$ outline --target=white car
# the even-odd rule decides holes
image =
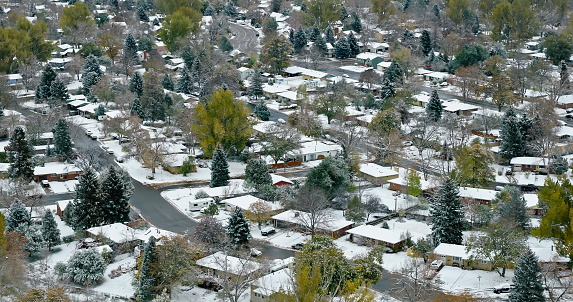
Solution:
[[[435,260],[431,262],[430,267],[435,270],[440,270],[444,265],[443,261],[441,260]]]
[[[256,257],[261,255],[262,253],[261,251],[255,248],[251,248],[251,256]]]

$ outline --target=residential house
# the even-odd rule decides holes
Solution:
[[[339,154],[342,150],[341,146],[337,144],[326,143],[319,141],[302,142],[300,148],[291,152],[292,156],[299,161],[304,162],[323,159],[329,156],[335,156]]]
[[[308,222],[310,214],[305,212],[292,210],[288,210],[271,217],[273,224],[276,228],[290,228],[297,231],[308,232],[307,224],[304,222]],[[354,227],[355,223],[354,222],[339,218],[330,217],[324,221],[318,222],[315,228],[316,233],[327,235],[335,239],[336,239],[344,235],[346,231]]]
[[[390,179],[387,181],[389,184],[389,189],[396,191],[403,192],[407,189],[408,183],[408,174],[409,170],[401,168],[399,170],[400,176],[397,178]],[[437,180],[429,176],[426,180],[423,176],[424,175],[420,175],[420,182],[423,195],[424,194],[428,194],[434,191],[441,184]]]
[[[48,62],[53,68],[58,70],[62,70],[64,69],[66,64],[74,60],[72,59],[74,58],[51,58],[53,59],[49,59]]]
[[[187,172],[198,172],[194,163],[194,158],[188,154],[172,154],[170,155],[169,156],[169,160],[167,160],[162,162],[162,166],[168,171],[173,174],[181,174],[181,169],[185,162],[190,162],[191,164],[191,170]]]
[[[326,80],[329,78],[333,77],[333,75],[323,72],[296,66],[289,66],[291,67],[287,67],[284,71],[284,74],[288,76],[302,76],[303,79],[308,80]]]
[[[375,53],[384,53],[388,51],[390,46],[388,43],[382,42],[383,43],[377,42],[367,42],[365,48],[368,52]]]
[[[512,167],[512,171],[517,172],[523,171],[524,172],[538,172],[542,168],[546,169],[549,163],[549,159],[542,157],[515,157],[510,160],[510,164]]]
[[[228,255],[221,251],[197,260],[195,263],[201,271],[198,277],[199,279],[203,280],[205,287],[215,287],[218,282],[219,278],[223,278],[233,280],[240,280],[262,268],[260,264],[256,262],[247,259],[243,259]]]
[[[69,180],[76,179],[82,173],[82,169],[79,168],[71,164],[67,164],[59,162],[55,162],[51,163],[47,163],[42,167],[34,167],[34,178],[36,182],[40,182],[43,180],[53,181],[64,180]]]
[[[261,277],[253,282],[250,287],[251,293],[251,297],[250,302],[270,302],[270,296],[282,290],[288,291],[291,290],[292,284],[292,272],[290,268],[283,268],[283,269],[276,271]]]
[[[56,209],[57,215],[61,218],[62,218],[65,210],[70,203],[74,201],[72,200],[60,200],[56,202],[57,209],[56,207]]]
[[[453,99],[452,100],[444,101],[442,102],[444,111],[449,112],[455,114],[459,116],[471,116],[473,112],[474,112],[478,111],[481,107],[465,103],[463,103],[457,100]]]
[[[21,74],[8,74],[7,76],[6,74],[7,84],[9,86],[16,86],[22,84],[22,79],[23,79]]]
[[[471,268],[476,269],[489,270],[493,269],[492,263],[487,260],[482,260],[473,258],[473,253],[467,251],[467,247],[464,245],[460,245],[441,243],[434,249],[433,253],[437,255],[438,259],[443,261],[444,265],[457,267],[464,268]]]
[[[377,70],[377,66],[380,62],[384,62],[385,60],[384,56],[381,55],[376,53],[368,52],[363,52],[365,53],[361,53],[356,56],[356,63],[360,66],[364,66],[371,67]]]
[[[138,232],[136,229],[130,227],[123,223],[114,223],[112,224],[95,227],[90,228],[86,230],[86,237],[91,238],[97,239],[101,237],[105,238],[105,240],[113,245],[127,243],[139,243],[140,240],[136,237]]]
[[[245,67],[239,67],[238,70],[240,74],[241,80],[243,81],[247,80],[253,75],[255,71],[253,69]]]
[[[405,244],[406,238],[403,233],[375,226],[369,225],[362,225],[345,231],[350,234],[350,240],[355,243],[363,245],[375,245],[382,244],[396,251],[400,250],[403,246]]]
[[[498,192],[494,190],[477,188],[467,187],[460,187],[459,191],[459,195],[461,198],[463,204],[476,204],[478,203],[482,205],[491,205],[491,201],[495,198]]]
[[[290,186],[294,183],[291,180],[283,176],[276,174],[270,174],[270,175],[272,179],[272,186],[277,186],[275,187],[284,186]]]
[[[276,84],[270,85],[265,83],[264,85],[263,83],[263,92],[265,96],[270,98],[277,99],[279,93],[288,91],[290,90],[290,86],[274,83]]]
[[[374,163],[368,163],[366,164],[360,164],[360,176],[365,179],[372,183],[377,185],[381,185],[391,179],[399,178],[399,173],[391,168],[381,166]]]
[[[225,204],[225,209],[228,211],[234,211],[237,207],[244,211],[248,211],[251,205],[256,202],[263,202],[269,205],[271,210],[270,213],[275,214],[283,209],[279,202],[268,202],[258,198],[251,195],[244,195],[242,196],[236,197],[223,200]]]

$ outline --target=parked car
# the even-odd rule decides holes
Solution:
[[[251,256],[256,257],[261,255],[262,253],[261,251],[255,248],[251,248]]]
[[[50,187],[48,180],[42,180],[41,183],[43,187]]]
[[[107,150],[107,153],[111,155],[115,154],[114,153],[114,151],[112,150]]]
[[[439,271],[444,265],[443,261],[441,260],[435,260],[431,262],[430,267],[435,270]]]
[[[297,250],[301,250],[304,245],[305,244],[300,242],[295,244],[294,244],[290,247],[293,249]]]
[[[263,228],[261,231],[261,235],[264,236],[266,236],[276,233],[276,230],[275,229],[271,227],[266,227],[268,228]]]
[[[504,293],[509,293],[511,289],[515,287],[515,285],[513,284],[503,283],[505,284],[500,284],[494,287],[494,288],[493,292],[497,294]]]

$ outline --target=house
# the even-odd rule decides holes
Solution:
[[[248,211],[251,205],[256,202],[263,202],[269,205],[271,209],[271,213],[275,214],[278,211],[282,210],[282,206],[277,202],[268,202],[258,198],[251,195],[246,195],[222,200],[225,204],[225,210],[229,211],[233,211],[237,207],[244,211]]]
[[[304,162],[323,159],[328,156],[335,156],[339,154],[342,150],[341,146],[337,144],[332,144],[319,141],[302,142],[300,148],[291,152],[292,156],[299,161]]]
[[[197,260],[195,264],[200,268],[201,272],[198,277],[204,281],[205,285],[212,286],[207,282],[211,282],[217,284],[218,279],[221,278],[237,280],[253,273],[261,268],[261,264],[247,259],[243,259],[228,255],[221,251]]]
[[[460,245],[441,243],[434,249],[433,253],[437,255],[438,259],[443,261],[444,265],[457,267],[464,268],[472,268],[476,269],[489,270],[493,269],[492,263],[487,260],[483,260],[475,259],[472,253],[467,251],[467,247],[464,245]]]
[[[86,230],[86,237],[93,238],[95,239],[101,236],[109,242],[114,244],[118,244],[134,242],[138,242],[139,240],[137,236],[139,231],[126,225],[122,223],[114,223],[112,224],[95,227],[90,228]]]
[[[292,272],[290,268],[284,268],[261,277],[253,282],[250,287],[251,293],[251,302],[266,302],[271,301],[270,296],[277,293],[281,290],[290,291],[292,286]]]
[[[82,173],[82,169],[79,168],[71,164],[67,164],[59,162],[55,162],[51,163],[47,163],[42,167],[34,167],[34,178],[36,182],[40,182],[43,180],[53,181],[62,180],[69,180],[76,179]]]
[[[444,72],[436,72],[432,71],[424,74],[422,76],[425,81],[440,82],[444,81],[452,77],[452,75]]]
[[[294,183],[291,180],[283,176],[276,174],[270,174],[270,175],[272,179],[272,186],[277,186],[275,187],[284,186],[290,186]]]
[[[385,61],[385,57],[381,55],[376,53],[368,52],[363,52],[365,53],[361,53],[356,56],[356,63],[361,66],[365,66],[372,67],[372,68],[377,69],[377,65],[381,62]]]
[[[10,86],[16,86],[20,84],[22,84],[22,79],[23,79],[21,74],[8,74],[7,76],[6,74],[7,81],[7,85]]]
[[[523,171],[524,172],[538,172],[542,168],[546,169],[549,163],[549,159],[541,157],[515,157],[510,160],[510,164],[512,167],[512,171],[517,172]]]
[[[370,225],[363,225],[350,229],[346,232],[350,234],[350,240],[355,243],[365,245],[375,245],[382,244],[396,251],[400,250],[403,246],[406,240],[404,234],[396,231]]]
[[[173,154],[169,155],[169,160],[165,161],[162,162],[162,166],[168,171],[173,174],[182,174],[181,169],[183,165],[187,162],[191,162],[191,168],[189,172],[197,172],[197,169],[194,163],[194,157],[187,154]]]
[[[64,69],[66,64],[74,60],[72,59],[74,58],[53,58],[48,60],[48,63],[55,69],[63,70]]]
[[[278,93],[289,91],[290,87],[290,86],[279,84],[270,85],[265,83],[264,85],[263,83],[263,89],[264,95],[270,98],[278,98]]]
[[[368,52],[375,53],[383,53],[388,51],[390,46],[388,43],[382,42],[383,43],[375,42],[367,42],[365,47]]]
[[[60,200],[56,202],[57,209],[56,207],[57,216],[58,215],[61,219],[63,216],[64,212],[66,208],[73,200]]]
[[[570,259],[567,257],[560,256],[556,251],[553,245],[551,247],[547,247],[539,248],[530,247],[530,248],[538,258],[540,264],[551,263],[555,263],[560,264],[566,266],[568,262],[569,264]]]
[[[444,111],[449,112],[455,114],[459,116],[471,116],[473,112],[474,112],[478,111],[481,107],[469,104],[463,103],[457,100],[453,99],[452,100],[444,101],[442,102]]]
[[[329,78],[333,77],[333,75],[327,73],[314,70],[300,67],[296,66],[289,66],[291,67],[287,67],[284,71],[284,74],[289,77],[294,76],[302,76],[303,79],[308,80],[325,80]]]
[[[460,187],[459,191],[459,195],[461,198],[463,204],[474,204],[478,203],[482,205],[491,205],[491,201],[495,198],[498,192],[494,190],[477,188],[467,187]]]
[[[573,108],[573,95],[563,95],[558,97],[557,102],[556,102],[559,107],[563,109]]]
[[[250,68],[245,67],[241,67],[237,69],[239,70],[240,76],[242,81],[247,80],[254,74],[254,70]]]
[[[309,231],[305,222],[309,221],[310,214],[305,212],[292,210],[288,210],[271,217],[274,227],[279,228],[290,228],[295,230],[304,232]],[[335,218],[330,216],[324,221],[318,222],[315,228],[316,233],[327,235],[335,239],[344,235],[346,231],[350,229],[354,226],[354,222],[339,218]]]
[[[365,164],[360,164],[360,176],[365,179],[374,184],[380,185],[386,182],[391,179],[398,178],[400,174],[396,171],[395,171],[390,168],[381,166],[374,163],[369,163]]]
[[[400,176],[397,178],[390,179],[387,181],[389,184],[389,189],[395,191],[403,192],[407,188],[408,180],[408,176],[409,170],[400,168],[399,170]],[[423,195],[424,194],[428,194],[435,190],[440,184],[436,179],[429,177],[426,179],[420,174],[420,182]]]

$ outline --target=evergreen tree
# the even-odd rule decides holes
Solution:
[[[294,45],[295,37],[295,33],[293,29],[291,28],[289,32],[289,41],[292,42],[290,43]]]
[[[48,247],[51,252],[53,246],[57,245],[61,243],[60,235],[60,231],[58,228],[57,224],[51,211],[47,210],[43,217],[42,224],[42,236],[44,241]]]
[[[144,117],[144,111],[140,101],[139,98],[136,98],[133,103],[130,111],[131,115],[136,115],[141,118],[143,119]]]
[[[103,72],[100,67],[99,62],[97,57],[93,55],[89,55],[85,60],[83,66],[83,72],[82,76],[85,75],[90,72],[94,72],[97,76],[98,80],[98,82],[102,75],[103,77]]]
[[[342,37],[335,43],[334,48],[334,53],[335,57],[341,59],[345,59],[351,56],[351,51],[350,46],[347,39],[344,37]]]
[[[99,104],[99,106],[95,109],[94,114],[94,115],[97,119],[100,115],[101,116],[105,115],[105,111],[106,111],[104,106],[102,105],[104,104]]]
[[[303,28],[299,28],[294,37],[293,50],[294,48],[295,53],[300,53],[301,50],[305,47],[307,43],[307,39],[306,35],[302,29]]]
[[[95,249],[88,249],[82,251],[80,250],[72,255],[67,264],[59,263],[57,264],[55,269],[57,274],[61,275],[62,278],[67,279],[81,285],[86,285],[95,284],[103,278],[106,267],[105,261],[100,253]]]
[[[429,54],[432,50],[432,43],[430,34],[428,30],[423,30],[421,35],[420,42],[422,47],[422,51],[425,56],[428,56]]]
[[[403,0],[402,3],[402,9],[404,12],[409,8],[411,1],[412,0]]]
[[[216,13],[214,8],[210,5],[205,9],[204,14],[204,16],[211,16]]]
[[[226,231],[231,238],[231,242],[237,245],[247,244],[251,236],[248,222],[243,212],[239,207],[235,207],[234,211],[232,212],[227,224]]]
[[[443,106],[439,97],[437,90],[433,90],[429,101],[426,107],[426,113],[429,118],[433,121],[436,122],[440,120],[442,116],[443,112]]]
[[[544,291],[544,287],[542,281],[542,276],[541,267],[538,259],[534,252],[529,249],[527,249],[518,259],[514,273],[513,282],[515,286],[510,292],[509,297],[509,302],[545,302]]]
[[[268,171],[267,163],[262,159],[252,159],[248,161],[245,171],[245,182],[250,185],[254,187],[258,190],[264,186],[272,184],[272,179]]]
[[[509,220],[514,223],[522,229],[526,229],[529,225],[529,218],[526,212],[526,202],[522,195],[520,190],[516,187],[512,186],[507,186],[500,192],[496,194],[495,198],[492,202],[493,204],[497,204],[497,213],[501,219]]]
[[[136,40],[130,32],[128,32],[125,39],[124,44],[124,56],[125,56],[130,59],[136,64],[138,62],[138,58],[137,51],[138,49]]]
[[[9,177],[12,179],[21,178],[27,181],[33,180],[34,166],[32,159],[34,152],[32,146],[26,137],[26,134],[21,126],[16,126],[12,134],[8,148],[7,156],[10,163],[8,170]]]
[[[180,78],[177,83],[176,92],[188,94],[190,94],[192,90],[192,84],[191,77],[187,69],[188,68],[182,68],[180,76]]]
[[[314,42],[318,39],[317,38],[321,36],[321,34],[320,30],[317,26],[313,26],[311,30],[311,35],[310,33],[309,39],[310,41]]]
[[[356,222],[361,222],[365,220],[365,214],[364,207],[358,196],[355,195],[348,204],[347,210],[345,211],[345,215],[346,219]]]
[[[236,7],[233,2],[234,1],[228,1],[224,9],[225,14],[228,16],[232,17],[236,17],[238,14]]]
[[[144,86],[144,82],[143,78],[139,72],[134,72],[131,77],[130,82],[130,90],[131,92],[136,94],[138,98],[140,98],[143,92]]]
[[[501,138],[500,150],[499,154],[506,159],[510,159],[516,157],[523,156],[525,151],[521,128],[520,123],[513,107],[510,107],[505,113],[502,120],[500,136]]]
[[[262,121],[268,121],[270,117],[271,114],[266,104],[262,99],[259,104],[256,106],[254,111],[255,115],[259,117]]]
[[[328,52],[328,48],[324,39],[322,36],[318,36],[316,40],[313,45],[313,51],[316,50],[323,56],[327,54]]]
[[[439,21],[440,17],[440,12],[439,8],[437,4],[434,4],[433,8],[432,12],[433,10],[433,14]]]
[[[213,187],[226,186],[230,178],[229,172],[228,168],[229,168],[225,153],[219,148],[215,150],[213,155],[211,167],[211,181],[210,186]]]
[[[271,6],[272,12],[276,12],[276,13],[280,12],[280,11],[282,4],[283,0],[272,0],[271,2]]]
[[[404,72],[400,64],[395,60],[393,60],[391,64],[386,70],[384,73],[383,79],[389,79],[391,83],[398,84],[402,84]]]
[[[35,99],[38,103],[50,99],[52,95],[50,89],[52,84],[57,78],[57,73],[53,69],[50,64],[47,64],[43,70],[41,75],[40,82],[36,88],[36,94]]]
[[[341,12],[340,21],[343,21],[349,17],[349,15],[345,7],[343,6],[342,5]]]
[[[34,226],[20,226],[16,231],[24,235],[26,239],[26,245],[23,250],[29,253],[30,256],[35,253],[43,250],[45,246],[45,243],[43,238],[42,233],[39,229]]]
[[[353,20],[351,24],[351,28],[357,33],[361,33],[362,27],[361,21],[359,15],[356,13],[354,13],[353,16]]]
[[[5,221],[5,232],[14,231],[23,226],[26,227],[31,226],[32,222],[30,214],[23,204],[16,198],[11,205],[8,211]]]
[[[153,289],[157,282],[154,276],[153,277],[151,266],[157,262],[157,257],[155,254],[155,248],[156,246],[155,239],[152,235],[148,241],[145,245],[143,257],[141,262],[141,266],[139,271],[138,290],[138,298],[142,301],[151,301],[153,293]]]
[[[51,100],[55,100],[66,101],[69,97],[68,91],[66,86],[60,79],[56,78],[51,84],[50,88],[50,92]]]
[[[559,175],[563,174],[567,172],[569,168],[567,159],[566,159],[562,156],[556,155],[558,154],[553,154],[551,157],[550,164],[549,166],[551,171],[556,174]]]
[[[162,86],[167,90],[174,91],[174,84],[169,74],[165,74],[165,75],[162,81]]]
[[[219,43],[219,49],[224,52],[229,52],[233,50],[234,48],[230,41],[229,40],[226,36],[222,36]]]
[[[7,249],[7,242],[5,234],[6,228],[6,224],[5,217],[0,211],[0,257],[4,256],[5,253]]]
[[[61,118],[57,122],[55,126],[52,130],[53,134],[53,139],[54,147],[53,154],[58,157],[69,158],[73,156],[72,142],[71,138],[68,124],[65,119]]]
[[[331,27],[330,26],[326,28],[325,35],[325,39],[327,43],[335,44],[335,41],[334,33]]]
[[[144,8],[142,7],[138,7],[137,11],[139,19],[144,22],[149,22],[149,18],[146,13]]]
[[[396,95],[395,91],[394,86],[388,79],[384,79],[380,91],[382,100],[386,100]]]
[[[354,57],[360,53],[360,48],[358,44],[358,42],[356,38],[353,34],[354,33],[350,33],[350,34],[348,37],[348,42],[350,50],[350,56]]]
[[[251,76],[250,83],[250,95],[256,99],[263,96],[264,93],[263,88],[263,82],[260,70],[259,69],[255,69],[253,75]]]
[[[130,209],[129,200],[133,193],[133,186],[130,180],[122,178],[121,175],[113,165],[110,165],[104,174],[101,184],[101,205],[104,223],[107,224],[128,222]]]
[[[433,201],[430,206],[430,214],[432,218],[432,231],[431,236],[434,244],[445,243],[461,245],[462,241],[462,235],[464,214],[461,209],[458,186],[454,182],[452,179],[448,178],[434,196]]]
[[[83,230],[99,225],[103,220],[102,209],[100,199],[100,195],[101,191],[99,186],[99,182],[95,171],[91,167],[87,167],[79,178],[79,182],[76,186],[76,195],[74,201],[74,209],[73,213],[74,229]]]

